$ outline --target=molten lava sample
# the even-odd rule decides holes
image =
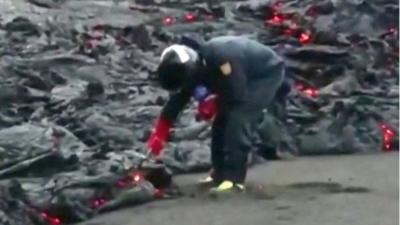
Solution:
[[[143,181],[144,177],[143,179],[143,174],[139,172],[135,172],[132,174],[132,178],[134,183],[138,183],[142,181]]]

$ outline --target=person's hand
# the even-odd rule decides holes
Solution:
[[[216,114],[218,109],[217,102],[217,96],[215,95],[209,95],[204,101],[200,102],[199,101],[198,110],[198,116],[200,119],[208,121],[213,119],[214,118]]]
[[[149,149],[153,156],[159,156],[163,149],[164,149],[165,143],[166,142],[164,138],[160,137],[155,134],[152,134],[149,139],[147,143]]]
[[[172,126],[172,123],[162,118],[159,118],[157,122],[155,128],[151,134],[147,142],[147,146],[149,150],[152,154],[154,156],[159,156],[163,149],[167,140],[169,135],[169,131]]]

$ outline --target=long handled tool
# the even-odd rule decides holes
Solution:
[[[146,151],[148,152],[146,154],[140,153],[136,151],[131,151],[128,153],[134,156],[134,157],[139,158],[139,162],[136,166],[132,166],[132,168],[130,169],[138,170],[142,169],[144,163],[147,162],[154,162],[155,164],[155,160],[153,159],[150,151]]]
[[[138,170],[142,169],[143,163],[147,161],[154,161],[151,157],[151,153],[149,150],[144,156],[143,154],[143,158],[142,156],[137,167],[137,171]]]

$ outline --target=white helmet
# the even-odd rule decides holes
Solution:
[[[184,81],[191,73],[191,69],[194,69],[196,65],[198,65],[199,58],[199,54],[193,49],[183,45],[174,44],[166,48],[162,53],[160,58],[161,62],[157,70],[157,74],[160,85],[165,89],[170,90],[175,90],[180,88]]]

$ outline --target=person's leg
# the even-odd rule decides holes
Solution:
[[[223,177],[224,161],[225,156],[224,149],[224,138],[226,123],[226,117],[222,113],[217,115],[217,116],[213,122],[211,134],[211,151],[212,173],[212,177],[214,181],[214,182],[218,183],[222,181]]]
[[[252,146],[253,135],[255,130],[256,121],[261,117],[262,109],[257,111],[246,111],[240,112],[235,116],[231,116],[230,118],[235,120],[234,123],[229,123],[226,129],[225,143],[225,147],[226,155],[224,163],[224,178],[237,184],[244,184],[247,173],[247,164],[249,151]]]
[[[265,109],[270,105],[283,81],[284,72],[282,67],[282,70],[277,70],[275,74],[271,74],[268,78],[249,84],[249,90],[251,91],[248,96],[249,100],[246,104],[237,109],[233,112],[228,112],[227,123],[225,130],[225,146],[226,155],[224,163],[224,178],[235,183],[244,184],[247,173],[247,161],[249,150],[251,149],[253,142],[253,136],[257,129],[257,124],[262,116],[264,108]]]

